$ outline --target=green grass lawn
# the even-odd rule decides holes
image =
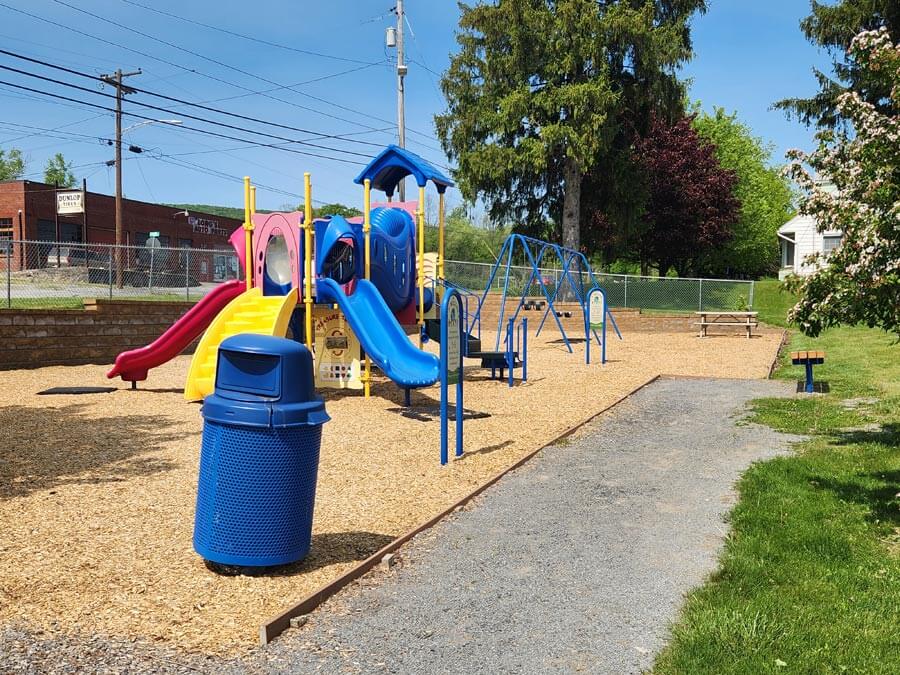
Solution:
[[[783,431],[808,435],[792,455],[753,465],[738,483],[740,500],[730,516],[731,529],[718,570],[702,588],[692,593],[673,631],[672,641],[655,663],[656,673],[900,673],[900,349],[885,332],[863,328],[832,328],[816,340],[794,334],[789,349],[825,349],[826,363],[816,368],[816,378],[830,385],[828,394],[755,401],[752,420]],[[773,286],[764,290],[765,317],[776,317],[789,303]],[[786,360],[779,366],[775,377],[797,381],[803,371]]]
[[[777,279],[764,279],[755,282],[754,287],[753,311],[759,311],[759,320],[770,325],[787,327],[787,312],[796,302],[796,296],[782,289],[781,284]]]

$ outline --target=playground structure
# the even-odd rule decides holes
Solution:
[[[601,362],[605,362],[607,320],[619,332],[602,291],[583,253],[514,233],[506,239],[483,292],[460,288],[444,278],[445,192],[453,183],[430,163],[406,150],[390,144],[369,163],[353,181],[363,187],[363,216],[352,219],[334,215],[313,219],[311,174],[304,174],[304,212],[256,214],[255,188],[244,178],[245,220],[230,238],[244,272],[244,280],[225,283],[206,296],[150,345],[120,354],[107,377],[119,376],[133,385],[147,378],[148,371],[172,359],[202,334],[186,377],[184,396],[188,401],[202,400],[214,390],[219,345],[241,332],[294,338],[315,354],[315,378],[318,387],[362,389],[370,397],[373,365],[405,391],[407,406],[412,388],[427,387],[441,379],[441,359],[421,347],[429,340],[444,341],[444,330],[438,310],[445,295],[458,296],[462,357],[480,360],[480,366],[513,386],[515,370],[521,369],[523,381],[527,379],[527,321],[518,317],[531,288],[536,285],[547,305],[535,335],[539,336],[549,315],[553,317],[570,354],[573,350],[554,303],[564,297],[577,303],[582,313],[588,364],[592,337],[601,347]],[[493,351],[484,348],[481,339],[482,313],[489,289],[502,269],[504,277],[501,305]],[[425,256],[425,190],[430,181],[439,195],[437,253]],[[531,273],[510,316],[506,316],[506,299],[511,296],[510,270],[517,255],[530,264]],[[419,189],[415,214],[390,206],[398,186],[407,177],[413,177]],[[540,274],[540,266],[555,257],[562,273],[551,289]],[[387,206],[372,207],[372,189],[386,194]],[[418,334],[418,348],[409,338],[410,331]]]
[[[425,286],[424,203],[426,184],[431,181],[438,190],[440,204],[439,233],[436,272],[439,279],[443,272],[444,193],[453,183],[422,158],[391,144],[375,158],[354,180],[364,188],[364,217],[350,220],[340,216],[312,219],[312,188],[309,173],[304,178],[305,212],[258,214],[255,208],[255,191],[248,178],[244,178],[245,224],[230,237],[246,275],[243,282],[227,282],[205,297],[159,338],[148,346],[120,354],[108,375],[135,383],[146,379],[149,370],[170,360],[202,334],[186,379],[185,399],[198,401],[213,391],[218,346],[231,335],[249,333],[284,336],[291,330],[293,337],[315,351],[314,321],[317,311],[334,313],[335,306],[353,334],[326,335],[323,344],[347,355],[357,340],[365,356],[360,378],[367,398],[370,394],[372,361],[390,380],[407,389],[431,385],[439,378],[439,358],[414,346],[402,326],[419,325],[420,343],[425,317],[435,300],[434,289]],[[412,175],[420,190],[415,222],[405,210],[371,206],[371,189],[385,192],[389,205],[400,181]],[[352,365],[336,375],[317,379],[319,386],[344,385]]]

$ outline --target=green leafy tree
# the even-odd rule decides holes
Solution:
[[[20,150],[16,149],[11,149],[7,151],[0,149],[0,180],[14,180],[19,178],[24,174],[25,168],[25,161]]]
[[[819,231],[840,230],[843,234],[842,244],[825,256],[811,255],[807,261],[819,264],[818,270],[804,279],[789,279],[788,287],[800,293],[801,299],[788,315],[806,335],[816,336],[827,327],[841,324],[877,326],[900,336],[900,165],[900,115],[896,111],[900,101],[900,44],[893,41],[885,28],[861,33],[851,43],[850,54],[861,70],[861,76],[875,80],[891,94],[895,112],[887,115],[853,91],[842,94],[837,100],[838,112],[850,122],[851,129],[819,132],[820,147],[810,155],[794,149],[791,153],[790,174],[806,192],[800,203],[800,212],[815,217]],[[827,176],[837,190],[826,189],[809,168],[821,176]]]
[[[66,161],[62,153],[56,153],[53,157],[48,160],[45,166],[44,175],[44,182],[51,185],[57,184],[60,187],[70,188],[76,186],[76,179],[72,169],[72,163]]]
[[[777,271],[779,250],[776,230],[793,215],[792,200],[793,196],[787,180],[780,170],[769,166],[773,148],[753,135],[751,130],[737,118],[737,113],[729,115],[721,108],[716,108],[712,115],[701,113],[699,103],[693,108],[696,114],[693,125],[700,135],[714,145],[716,157],[723,168],[733,171],[737,177],[734,193],[741,205],[738,220],[731,226],[732,238],[728,244],[711,254],[706,264],[706,272],[717,275],[759,277]]]
[[[475,262],[494,263],[504,241],[509,232],[506,228],[494,226],[488,222],[483,225],[477,225],[468,217],[466,205],[458,205],[448,213],[445,222],[445,258],[449,260]],[[433,226],[426,226],[426,251],[438,251],[438,228]]]
[[[665,95],[680,99],[674,68],[690,55],[688,19],[697,10],[706,9],[704,0],[501,0],[494,4],[460,5],[462,12],[457,38],[460,48],[440,82],[448,104],[447,113],[436,116],[436,126],[446,153],[457,162],[456,178],[467,200],[484,199],[492,222],[516,222],[526,232],[555,238],[560,230],[563,244],[577,249],[581,244],[582,183],[599,158],[609,154],[622,129],[623,112],[630,102],[622,89],[643,89],[653,99]],[[553,231],[547,232],[547,222],[553,223]]]
[[[362,209],[338,203],[325,204],[313,210],[316,217],[321,217],[339,215],[345,217],[353,217],[363,215]],[[302,205],[298,207],[302,211]]]
[[[832,129],[844,120],[837,104],[839,96],[848,90],[853,91],[882,114],[895,114],[897,106],[885,84],[859,64],[848,51],[852,39],[860,32],[885,28],[895,40],[900,38],[900,2],[896,0],[840,0],[832,5],[812,0],[810,15],[801,21],[801,29],[810,42],[827,50],[832,57],[833,75],[813,69],[820,91],[810,98],[791,98],[777,102],[774,106],[797,116],[803,123]]]

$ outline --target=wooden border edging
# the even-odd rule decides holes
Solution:
[[[266,645],[288,628],[292,618],[309,613],[339,591],[375,567],[385,555],[398,549],[412,538],[433,526],[483,492],[510,472],[520,467],[544,449],[555,445],[612,408],[661,377],[657,374],[592,415],[561,433],[551,441],[528,453],[522,458],[493,476],[449,507],[386,545],[364,560],[355,567],[311,594],[296,604],[273,617],[259,628],[259,645]]]
[[[777,367],[779,359],[783,350],[788,342],[789,336],[789,330],[783,329],[781,339],[773,361],[770,366],[767,379],[772,379],[774,373]]]

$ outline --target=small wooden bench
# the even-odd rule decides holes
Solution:
[[[758,322],[757,318],[758,312],[746,311],[717,312],[709,311],[700,311],[694,313],[700,318],[694,325],[700,325],[700,332],[699,337],[706,337],[708,326],[740,326],[746,329],[747,337],[751,338],[753,328],[758,327]]]
[[[813,369],[813,365],[818,365],[824,363],[825,355],[825,351],[795,351],[791,353],[792,365],[804,365],[806,378],[805,385],[805,393],[814,393]]]

